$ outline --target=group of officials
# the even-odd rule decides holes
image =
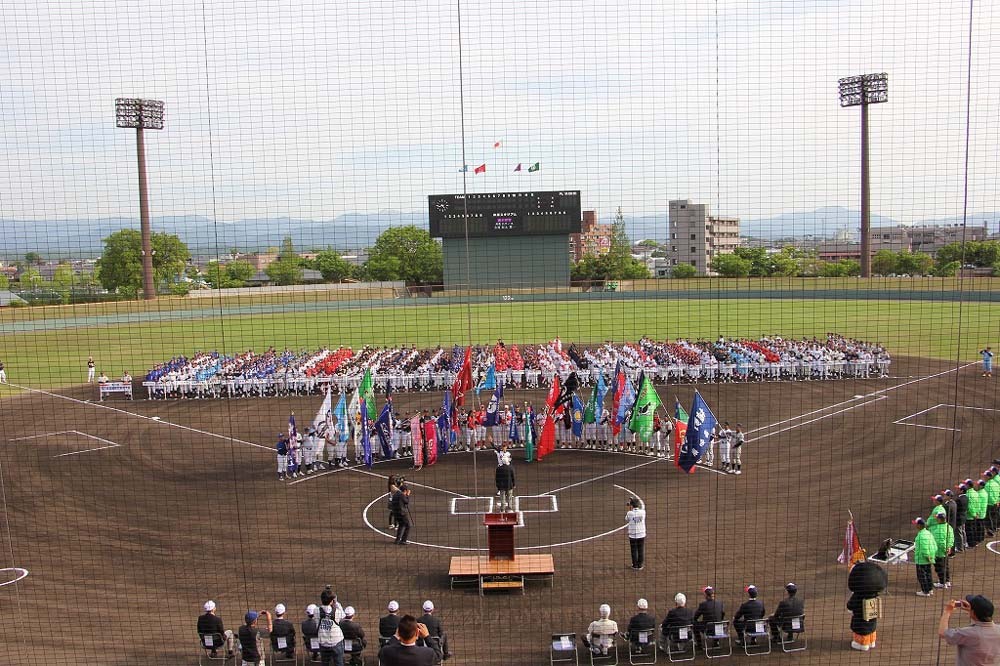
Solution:
[[[692,640],[698,649],[707,641],[715,640],[709,631],[712,624],[726,620],[726,613],[723,602],[717,598],[714,588],[709,586],[702,589],[704,599],[693,612],[688,606],[685,593],[677,593],[674,598],[674,606],[666,615],[660,624],[659,643],[665,647],[669,644],[680,649]],[[786,597],[779,602],[774,613],[767,618],[764,604],[759,598],[759,592],[755,585],[748,585],[745,589],[746,598],[732,618],[732,623],[737,635],[736,642],[742,644],[745,640],[756,641],[754,637],[746,638],[745,633],[750,622],[766,619],[773,639],[779,641],[781,632],[790,633],[805,628],[802,622],[805,612],[804,603],[794,582],[785,585]],[[657,624],[646,599],[638,599],[637,612],[630,620],[625,631],[620,633],[617,622],[610,619],[612,609],[606,603],[600,606],[598,619],[591,623],[582,641],[594,655],[606,655],[618,636],[637,644],[639,632],[655,631]],[[800,619],[799,627],[793,630],[792,619]]]

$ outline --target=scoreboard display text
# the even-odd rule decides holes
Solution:
[[[468,237],[487,237],[570,234],[581,232],[581,214],[580,191],[552,191],[548,192],[483,193],[463,195],[429,195],[429,220],[430,236],[437,238],[464,238],[466,234],[466,213],[468,221]]]

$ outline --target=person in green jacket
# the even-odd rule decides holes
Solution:
[[[1000,478],[996,471],[996,467],[992,467],[984,472],[984,476],[987,480],[986,486],[988,498],[987,516],[989,533],[990,537],[995,533],[1000,525]]]
[[[916,565],[918,581],[921,589],[916,595],[926,597],[933,595],[932,574],[931,567],[936,562],[938,551],[938,544],[931,532],[926,527],[926,522],[922,517],[918,517],[912,523],[917,526],[917,533],[915,538],[914,559]]]
[[[986,481],[980,478],[976,483],[976,489],[978,493],[979,502],[977,516],[979,540],[981,541],[985,540],[988,530],[988,519],[987,519],[989,504],[989,495],[986,486]]]
[[[935,522],[935,516],[942,513],[948,515],[945,506],[945,496],[938,494],[932,497],[934,504],[926,521],[928,525],[933,525]]]
[[[978,519],[980,510],[980,494],[975,485],[972,479],[966,479],[964,483],[967,489],[966,493],[968,500],[966,531],[968,547],[970,549],[975,548],[983,538],[981,530],[981,524]],[[985,497],[982,502],[985,503]]]
[[[954,529],[947,521],[946,514],[936,514],[934,522],[929,525],[927,529],[933,536],[937,545],[937,552],[934,564],[934,568],[939,581],[933,584],[935,588],[951,588],[949,564],[949,557],[953,552],[955,541]]]

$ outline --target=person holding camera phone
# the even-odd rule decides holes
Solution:
[[[967,595],[964,600],[952,600],[947,603],[940,618],[938,634],[946,643],[957,647],[956,666],[994,666],[1000,663],[1000,627],[992,621],[995,606],[989,599],[981,595]],[[957,608],[967,612],[971,621],[970,625],[957,629],[949,628],[950,616]]]
[[[245,616],[245,624],[239,628],[238,633],[242,666],[265,666],[265,660],[262,647],[261,632],[258,626],[258,617],[263,616],[266,622],[268,634],[272,631],[272,624],[270,612],[266,610],[257,611],[249,610]]]

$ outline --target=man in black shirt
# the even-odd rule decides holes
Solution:
[[[310,604],[305,611],[306,615],[306,619],[302,621],[300,627],[303,639],[304,649],[311,652],[312,661],[319,661],[319,650],[312,650],[312,639],[317,638],[319,631],[319,623],[316,617],[319,608],[314,604]]]
[[[765,615],[765,609],[763,603],[758,598],[758,593],[757,588],[753,585],[748,585],[745,590],[748,596],[748,600],[742,603],[734,617],[733,624],[737,634],[737,643],[742,644],[744,637],[744,632],[748,622],[763,619]]]
[[[424,615],[419,618],[418,622],[426,626],[430,636],[438,638],[438,643],[440,647],[444,660],[449,659],[452,655],[448,648],[448,639],[446,634],[443,629],[443,625],[440,619],[432,614],[435,608],[432,601],[426,600],[423,604]],[[428,644],[425,640],[424,644]]]
[[[356,613],[353,606],[347,606],[344,610],[344,618],[339,624],[344,635],[345,643],[345,654],[349,654],[350,658],[348,662],[349,666],[357,666],[363,663],[360,653],[363,651],[367,644],[364,630],[360,624],[355,620]],[[346,641],[351,641],[351,646],[348,651]]]
[[[427,627],[417,622],[413,616],[405,615],[400,619],[397,631],[398,639],[387,644],[380,651],[378,657],[379,663],[383,666],[434,666],[437,660],[437,655],[434,650],[428,647],[417,645],[418,639],[422,640],[430,636]]]
[[[217,648],[224,644],[229,658],[233,655],[233,643],[234,639],[233,632],[225,630],[222,619],[214,613],[217,607],[215,601],[209,600],[203,605],[204,614],[199,616],[197,623],[197,629],[202,645],[206,645],[204,636],[208,635],[212,636],[212,647],[209,654],[213,658],[217,657]]]
[[[802,599],[797,596],[797,586],[793,583],[788,583],[785,587],[788,596],[779,603],[775,612],[769,620],[772,636],[776,640],[780,640],[779,631],[783,630],[787,632],[790,628],[790,619],[796,617],[804,615],[804,603]]]
[[[265,666],[265,661],[261,647],[261,633],[258,627],[258,617],[262,615],[266,621],[268,633],[273,630],[270,613],[266,610],[258,612],[250,610],[245,617],[245,624],[238,629],[238,637],[240,645],[241,658],[244,663],[256,666]]]
[[[694,614],[694,624],[696,633],[696,637],[703,637],[710,623],[721,621],[725,619],[725,613],[723,603],[715,598],[714,588],[708,586],[703,589],[705,600],[700,603]]]
[[[393,600],[388,603],[388,614],[380,618],[379,623],[379,633],[380,637],[391,637],[395,635],[399,622],[399,614],[398,616],[399,605],[397,601]]]
[[[955,536],[955,551],[960,552],[968,549],[968,540],[966,530],[967,515],[969,500],[966,492],[967,488],[964,483],[958,485],[959,494],[956,499],[956,515]]]
[[[395,494],[393,498],[393,509],[394,519],[397,529],[395,541],[396,545],[407,545],[408,535],[412,524],[409,506],[409,500],[411,493],[410,488],[404,484]]]
[[[675,607],[668,612],[661,625],[661,637],[664,641],[668,640],[676,642],[680,640],[678,629],[682,627],[689,627],[693,625],[693,612],[686,607],[686,596],[682,593],[677,593],[674,598]]]
[[[294,658],[295,648],[295,639],[296,633],[294,625],[284,617],[286,610],[285,605],[278,603],[275,608],[275,618],[273,622],[273,628],[270,633],[271,639],[272,650],[283,652],[288,659]],[[285,641],[278,641],[281,637]]]
[[[638,612],[629,621],[627,629],[627,633],[631,636],[633,631],[640,631],[651,630],[655,628],[656,624],[655,618],[648,611],[648,601],[641,597],[637,602],[637,606]]]

